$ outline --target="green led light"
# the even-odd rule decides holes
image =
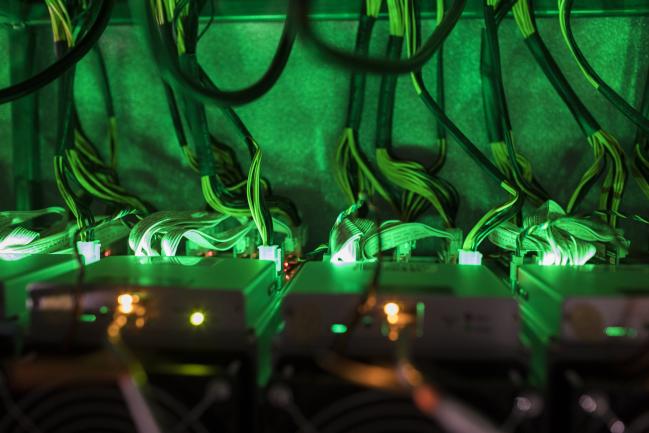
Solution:
[[[343,334],[347,332],[347,326],[343,324],[337,323],[335,323],[331,325],[331,332],[335,334]]]
[[[205,321],[205,315],[204,313],[199,311],[195,311],[191,315],[190,314],[189,321],[191,325],[197,327],[203,325]]]
[[[100,306],[99,312],[102,314],[106,314],[110,311],[109,310],[107,306],[102,306],[101,308]]]
[[[82,322],[91,323],[96,321],[96,315],[92,314],[83,314],[79,316],[79,320]]]
[[[605,334],[609,337],[635,337],[637,334],[637,330],[633,328],[629,328],[620,326],[611,326],[604,329]]]
[[[422,337],[423,335],[423,328],[425,312],[425,304],[422,302],[418,302],[416,305],[416,316],[417,328],[416,332],[418,337]]]

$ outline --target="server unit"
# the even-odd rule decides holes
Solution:
[[[73,255],[44,255],[6,256],[0,255],[0,327],[1,349],[4,354],[14,352],[21,342],[24,329],[28,320],[26,287],[31,281],[50,278],[75,269],[78,265]]]
[[[391,432],[443,431],[440,426],[420,413],[411,402],[410,396],[356,386],[335,376],[322,362],[343,334],[348,333],[344,356],[373,365],[390,365],[396,362],[398,348],[392,324],[401,321],[388,318],[390,314],[408,315],[413,331],[407,343],[412,361],[437,386],[472,406],[496,424],[505,423],[525,429],[520,421],[529,415],[524,411],[537,412],[541,403],[525,389],[524,381],[526,353],[519,339],[519,323],[517,306],[507,287],[486,267],[413,263],[383,263],[374,308],[361,317],[354,329],[350,329],[350,320],[374,274],[376,264],[338,266],[327,263],[307,263],[291,283],[282,308],[284,324],[275,347],[276,363],[275,374],[267,393],[269,431],[368,432],[380,431]]]
[[[87,268],[81,280],[77,271],[30,285],[29,294],[32,305],[29,341],[32,347],[45,351],[67,344],[85,348],[98,348],[110,341],[117,341],[138,357],[148,375],[151,385],[174,395],[191,408],[205,404],[205,399],[213,399],[200,418],[212,429],[223,431],[250,431],[254,430],[257,382],[265,380],[268,375],[270,330],[277,327],[280,290],[274,262],[215,258],[151,258],[130,256],[107,258]]]
[[[649,402],[649,390],[644,386],[646,373],[649,329],[649,266],[596,266],[591,265],[582,267],[524,266],[517,271],[521,311],[526,335],[533,348],[533,364],[534,378],[547,386],[548,399],[552,404],[550,412],[553,431],[563,431],[640,432],[648,429],[646,412]]]

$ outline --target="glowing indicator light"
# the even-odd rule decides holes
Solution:
[[[119,311],[124,314],[130,314],[132,313],[134,309],[132,304],[123,304],[119,305]]]
[[[347,332],[347,326],[343,324],[337,323],[335,323],[331,325],[331,332],[334,334],[343,334]]]
[[[134,312],[135,308],[134,304],[139,301],[139,296],[126,293],[117,296],[118,307],[118,311],[123,314],[130,314]]]
[[[95,322],[96,320],[96,316],[93,314],[83,314],[79,316],[79,320],[82,322],[89,323]]]
[[[132,295],[128,294],[122,294],[118,296],[117,301],[121,306],[128,305],[132,305],[134,300]]]
[[[205,321],[205,314],[199,311],[195,311],[197,312],[194,312],[190,315],[189,320],[191,325],[197,327],[202,325]]]
[[[102,314],[106,314],[110,311],[109,310],[107,306],[102,306],[101,308],[100,306],[99,312]]]
[[[620,326],[611,326],[604,329],[604,333],[609,337],[635,337],[637,334],[637,330],[633,328],[629,328]]]
[[[384,305],[384,313],[388,316],[395,316],[399,314],[400,310],[400,309],[399,305],[393,302],[389,302]]]

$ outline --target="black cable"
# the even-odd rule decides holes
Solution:
[[[442,45],[437,52],[436,77],[436,95],[437,101],[441,107],[445,109],[446,105],[445,84],[444,61],[444,46]],[[446,140],[447,136],[446,130],[441,122],[438,120],[436,124],[437,134],[438,140]],[[420,22],[417,25],[417,32],[420,33]]]
[[[480,245],[486,238],[502,224],[514,218],[519,214],[523,207],[524,201],[524,197],[521,194],[509,209],[494,216],[494,218],[486,223],[481,230],[476,236],[476,245]]]
[[[73,93],[73,87],[75,72],[75,66],[63,72],[58,82],[58,101],[57,124],[57,138],[58,142],[56,154],[60,156],[64,155],[66,149],[71,149],[74,145],[75,118],[73,115],[73,102],[74,98]],[[64,58],[68,53],[67,43],[63,41],[57,41],[55,44],[55,51],[58,59]]]
[[[494,84],[496,77],[492,57],[489,52],[486,41],[486,33],[484,29],[481,33],[481,51],[480,64],[481,84],[483,105],[487,135],[489,143],[505,142],[505,134],[501,120],[501,115],[500,108],[496,100],[496,90]]]
[[[47,85],[60,77],[67,71],[79,62],[92,48],[103,34],[108,25],[115,0],[103,0],[98,7],[97,16],[94,23],[82,39],[62,57],[46,69],[28,79],[4,89],[0,90],[0,105],[14,100],[27,95],[36,91]]]
[[[196,55],[196,50],[198,42],[198,8],[193,7],[190,3],[188,18],[185,21],[185,43],[187,51],[182,57],[189,56],[191,63],[191,73],[194,78],[203,83],[206,81],[211,84],[212,90],[218,90],[197,62]],[[270,204],[265,195],[262,191],[260,195],[259,209],[263,219],[267,234],[267,238],[262,241],[267,245],[274,245],[274,237],[273,220],[270,209]],[[255,142],[250,132],[235,112],[231,107],[225,107],[223,110],[244,137],[252,157],[254,157],[257,151]],[[204,134],[209,134],[206,115],[205,106],[196,101],[188,101],[189,106],[194,105],[199,111],[198,116],[202,139]],[[298,214],[293,206],[287,206],[287,200],[276,200],[280,208],[288,207],[287,212],[291,219]],[[206,142],[201,145],[206,146]]]
[[[446,114],[430,95],[422,95],[422,100],[432,113],[445,127],[450,134],[461,146],[466,153],[489,175],[500,184],[510,184],[506,178],[491,161],[490,159],[486,157],[456,125]]]
[[[446,114],[444,109],[434,99],[426,88],[423,77],[423,73],[421,69],[414,72],[415,79],[421,91],[418,95],[433,115],[446,130],[460,145],[467,154],[489,175],[500,184],[509,184],[509,182],[501,172],[457,126]],[[419,28],[420,16],[420,8],[418,2],[413,2],[415,17],[415,25]]]
[[[503,0],[496,6],[495,16],[495,20],[498,27],[504,19],[518,0]]]
[[[294,203],[289,199],[282,196],[272,195],[270,185],[267,181],[268,189],[267,193],[268,197],[264,199],[270,208],[278,208],[285,212],[289,217],[294,225],[299,226],[301,223],[301,219]],[[230,120],[246,143],[251,159],[255,153],[254,141],[254,137],[245,124],[234,109],[230,107],[220,107],[225,116]],[[207,87],[218,88],[199,64],[200,74],[200,78],[202,83]]]
[[[421,69],[425,63],[431,59],[458,22],[466,5],[466,0],[454,0],[443,20],[424,44],[409,58],[395,61],[355,55],[331,46],[318,37],[313,30],[309,22],[311,0],[290,0],[291,11],[301,34],[308,43],[314,47],[327,59],[344,68],[360,72],[380,74],[404,74]]]
[[[351,78],[349,98],[345,126],[357,131],[360,127],[364,105],[367,76],[364,72],[354,72]],[[368,55],[372,32],[376,18],[365,13],[361,13],[359,20],[356,41],[354,51],[358,55]]]
[[[526,180],[522,174],[515,150],[511,133],[512,129],[502,77],[502,71],[498,38],[498,29],[495,18],[495,12],[493,7],[488,5],[486,0],[483,0],[483,8],[485,27],[486,42],[491,56],[492,65],[494,69],[494,78],[493,83],[496,94],[496,100],[500,114],[507,152],[513,172],[516,181],[524,186],[526,190],[531,192],[544,202],[549,198],[549,194],[542,188],[533,177],[531,183]]]
[[[93,50],[96,55],[100,73],[102,90],[104,94],[104,98],[108,118],[115,118],[115,113],[112,92],[107,68],[104,55],[98,43]]]
[[[179,146],[183,149],[188,146],[188,142],[177,101],[172,88],[167,83],[163,81],[163,85],[165,96],[172,120],[175,133]]]
[[[648,71],[645,83],[643,94],[641,98],[640,107],[640,111],[644,116],[649,117],[649,71]],[[641,143],[645,141],[649,140],[649,132],[642,129],[643,128],[638,128],[636,136],[636,143]]]
[[[397,80],[398,76],[394,74],[383,74],[380,84],[378,107],[378,113],[376,127],[376,149],[388,149],[391,147],[394,109],[395,104]],[[401,57],[404,38],[400,36],[390,35],[388,39],[387,52],[386,58],[390,61],[395,61]]]
[[[350,79],[347,109],[344,127],[351,130],[353,143],[359,143],[359,131],[362,121],[362,117],[365,103],[365,99],[367,76],[366,72],[353,72]],[[354,49],[356,55],[367,55],[369,51],[374,27],[377,18],[367,14],[367,2],[362,2],[363,6],[359,15],[356,38]],[[375,178],[379,180],[379,175],[375,173],[366,155],[361,146],[357,146],[358,157],[352,157],[346,168],[347,174],[347,181],[353,197],[357,199],[360,192],[359,181],[359,177],[364,175],[358,173],[358,167],[361,164],[365,165],[372,173]],[[338,144],[340,145],[349,146],[349,142],[345,144]],[[360,164],[356,160],[360,160]]]
[[[526,44],[537,63],[541,68],[546,77],[570,111],[582,132],[585,137],[590,140],[593,135],[602,129],[599,123],[594,117],[576,93],[565,76],[562,72],[538,31],[534,9],[533,0],[525,0],[527,3],[527,10],[534,32],[529,35],[524,35]],[[588,193],[601,177],[604,171],[602,166],[598,173],[589,180],[578,192],[575,198],[573,208],[575,209],[581,204]]]
[[[211,145],[211,137],[207,128],[207,121],[205,107],[198,101],[187,99],[185,106],[185,116],[195,149],[199,167],[199,172],[202,177],[209,177],[211,187],[222,202],[229,208],[245,209],[249,206],[242,198],[231,193],[218,175]],[[197,62],[195,53],[196,33],[195,26],[190,25],[189,16],[185,22],[186,52],[177,60],[184,74],[190,74],[198,80],[200,68]],[[164,48],[168,50],[175,49],[176,45],[172,35],[173,29],[171,24],[167,23],[160,26],[159,33],[166,36],[164,40],[171,45]]]
[[[441,194],[440,198],[449,216],[454,220],[457,215],[460,200],[457,190],[448,182],[440,177],[436,176],[433,180],[436,184]],[[436,54],[436,99],[439,106],[444,110],[446,100],[445,95],[444,55],[444,47],[442,44]],[[414,76],[418,86],[421,98],[432,98],[425,84],[423,76],[423,70],[414,71]],[[447,131],[445,125],[440,120],[436,118],[436,122],[437,136],[440,146],[447,146]],[[420,9],[417,4],[413,3],[415,18],[415,40],[420,42],[422,33],[421,26],[421,22]],[[427,207],[431,204],[426,201],[424,206]],[[445,159],[445,153],[439,156]],[[447,152],[443,148],[440,152]]]
[[[227,207],[243,209],[248,207],[247,201],[240,195],[232,193],[218,175],[212,147],[214,140],[209,131],[205,106],[198,100],[186,100],[185,109],[189,131],[192,135],[201,176],[209,176],[212,190]],[[206,86],[218,91],[215,85],[197,61],[196,56],[196,50],[198,42],[198,17],[196,7],[191,7],[189,16],[184,18],[185,40],[186,53],[176,61],[183,70],[183,74],[191,76],[204,87]],[[181,146],[187,145],[187,138],[178,106],[173,90],[169,85],[165,84],[166,95],[178,141]],[[280,209],[286,213],[294,225],[300,225],[301,220],[294,204],[287,198],[275,196],[268,199],[262,197],[263,208],[271,207]],[[255,151],[253,143],[253,137],[243,122],[232,108],[220,106],[222,110],[233,123],[245,140],[252,158]],[[159,27],[161,38],[167,45],[164,49],[169,53],[176,49],[176,44],[173,37],[173,29],[171,24],[167,23]],[[269,213],[263,216],[271,222],[266,226],[272,228],[272,218]]]
[[[538,32],[536,32],[525,39],[526,44],[538,64],[553,87],[570,111],[585,136],[589,137],[601,129],[599,124],[583,103],[571,86],[557,64]]]
[[[640,128],[638,128],[635,137],[633,159],[634,169],[638,174],[644,178],[645,182],[649,182],[649,167],[643,162],[648,158],[649,134]],[[648,72],[640,105],[640,110],[645,116],[649,116],[649,74]],[[642,187],[644,193],[647,194],[646,187]]]
[[[290,56],[294,43],[296,34],[291,17],[287,17],[277,50],[269,67],[260,80],[245,88],[234,91],[222,91],[215,88],[206,88],[194,77],[190,77],[183,71],[175,54],[176,47],[171,32],[160,32],[154,20],[149,2],[138,0],[129,0],[134,16],[139,17],[144,23],[146,39],[156,62],[160,69],[164,79],[177,90],[191,98],[206,104],[227,107],[247,104],[263,96],[273,87],[283,72]]]
[[[215,1],[217,0],[209,0],[210,2],[210,18],[208,22],[197,37],[197,40],[200,41],[210,28],[214,22],[215,20]]]
[[[75,205],[79,216],[77,223],[86,226],[94,223],[94,216],[89,206],[93,198],[77,194],[70,184],[73,183],[80,188],[77,179],[71,175],[72,171],[66,156],[66,151],[74,147],[75,139],[76,121],[73,98],[73,86],[76,67],[64,70],[58,81],[58,107],[56,115],[56,123],[57,127],[55,157],[60,159],[63,166],[60,175],[61,183]],[[64,59],[69,53],[66,41],[55,41],[54,47],[57,59]]]
[[[602,128],[576,93],[563,73],[539,33],[537,28],[533,0],[528,0],[528,10],[535,32],[525,38],[526,45],[548,80],[572,113],[580,128],[585,136],[589,137]]]
[[[246,143],[247,145],[248,152],[251,158],[254,157],[255,151],[254,143],[250,141],[255,139],[245,124],[235,110],[231,107],[220,107],[223,114],[229,119]],[[205,70],[199,65],[200,80],[204,87],[217,91],[221,91],[212,80]]]
[[[588,62],[585,56],[577,44],[576,40],[572,31],[571,20],[571,16],[574,0],[564,0],[565,16],[565,24],[566,36],[576,58],[581,66],[586,72],[597,84],[597,90],[616,108],[628,119],[649,134],[649,119],[631,105],[608,85],[599,75]]]

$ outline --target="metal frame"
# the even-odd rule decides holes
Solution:
[[[216,19],[220,21],[269,21],[284,20],[287,8],[287,0],[214,0]],[[574,14],[584,16],[612,16],[649,15],[649,2],[645,0],[578,0],[575,5]],[[358,14],[360,1],[338,0],[313,0],[313,19],[324,20],[338,20],[355,19]],[[26,0],[32,4],[24,20],[16,13],[17,7],[11,2],[25,0],[11,0],[5,5],[0,6],[0,24],[19,22],[38,25],[49,24],[46,10],[41,1]],[[127,0],[118,0],[114,13],[113,24],[133,24]],[[535,0],[535,8],[538,16],[554,16],[558,15],[557,6],[557,0]],[[477,18],[482,16],[481,7],[481,0],[469,0],[464,14],[465,18]],[[435,15],[435,0],[421,0],[423,5],[423,16],[432,19]],[[204,20],[211,16],[209,0],[204,8]]]

